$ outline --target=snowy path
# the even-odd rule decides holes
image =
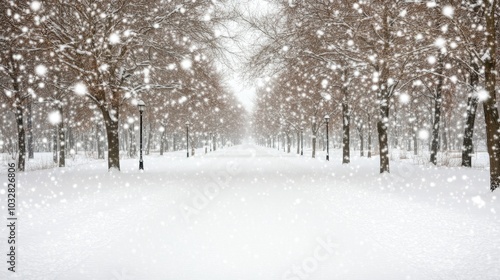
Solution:
[[[154,279],[190,280],[253,279],[500,279],[500,220],[495,213],[500,210],[496,196],[488,192],[487,171],[458,169],[436,169],[392,162],[392,175],[377,175],[378,159],[354,158],[351,164],[343,166],[336,161],[340,156],[332,152],[332,163],[250,145],[242,145],[187,159],[184,152],[145,157],[146,173],[137,172],[137,160],[124,160],[121,173],[107,174],[104,162],[67,168],[36,171],[20,175],[18,195],[22,202],[19,218],[19,266],[15,278],[5,269],[0,270],[0,279],[103,279],[107,280]],[[6,227],[1,227],[0,236],[7,236]],[[2,208],[0,217],[5,221],[6,209]],[[6,251],[6,244],[2,243],[2,252]],[[1,206],[6,205],[2,194]]]

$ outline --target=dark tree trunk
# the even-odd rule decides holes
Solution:
[[[471,156],[473,153],[473,138],[477,108],[478,104],[478,99],[476,95],[477,88],[479,80],[479,67],[477,63],[473,62],[471,65],[472,69],[469,73],[470,92],[468,97],[466,119],[465,126],[465,130],[463,139],[462,150],[462,166],[467,167],[471,167]]]
[[[413,143],[414,155],[418,155],[418,142],[417,131],[415,130],[413,134]]]
[[[364,157],[364,136],[362,131],[361,129],[359,133],[360,145],[360,156],[363,157]]]
[[[379,118],[380,118],[377,124],[378,140],[379,144],[380,164],[380,173],[390,172],[389,163],[389,158],[388,135],[387,131],[388,127],[389,111],[389,103],[390,101],[387,92],[380,92]]]
[[[300,154],[300,131],[298,131],[297,134],[297,154]]]
[[[52,141],[52,145],[53,161],[56,165],[58,162],[58,151],[57,153],[58,147],[58,129],[57,125],[54,125],[53,130]]]
[[[60,115],[61,119],[61,120],[58,125],[59,141],[59,167],[65,167],[65,142],[66,144],[65,137],[64,119],[63,116],[63,109],[61,105],[58,106],[58,111]]]
[[[350,163],[350,118],[349,107],[346,101],[342,103],[343,126],[343,149],[342,164],[346,164]],[[345,93],[345,99],[347,98]]]
[[[119,136],[118,131],[119,133],[118,112],[118,108],[113,108],[114,113],[112,118],[110,115],[109,109],[104,106],[100,106],[101,109],[106,129],[107,140],[108,146],[108,170],[115,169],[120,170],[119,145]]]
[[[317,136],[313,135],[312,142],[312,158],[315,158],[316,146],[316,137]]]
[[[434,98],[434,118],[432,130],[431,150],[430,157],[430,162],[435,165],[437,164],[437,155],[439,148],[439,141],[440,121],[441,117],[442,97],[443,75],[443,55],[440,53],[438,57],[438,62],[436,71],[438,76],[437,75],[438,82],[437,80],[436,90]]]
[[[368,115],[368,152],[367,154],[368,158],[371,158],[372,154],[372,126],[371,115]]]
[[[32,115],[33,115],[32,110],[32,98],[30,97],[28,98],[27,107],[28,116],[27,121],[27,128],[28,136],[27,134],[28,150],[28,158],[33,160],[34,156],[33,138],[33,134]]]
[[[216,135],[214,135],[213,138],[213,151],[216,151]]]
[[[99,149],[101,145],[100,146],[99,139],[99,126],[97,123],[95,126],[95,149],[97,153],[97,158],[99,158]]]
[[[488,56],[485,60],[484,65],[485,87],[489,97],[483,104],[486,126],[487,146],[489,155],[490,169],[490,189],[493,191],[500,186],[500,129],[499,118],[496,99],[496,44],[496,30],[495,15],[497,4],[498,4],[496,0],[485,1],[486,9],[485,8],[486,26],[486,39]]]
[[[16,106],[16,112],[17,134],[17,140],[19,148],[19,152],[17,164],[17,170],[22,171],[26,170],[25,169],[26,153],[26,146],[25,141],[26,137],[26,133],[24,129],[23,118],[23,107],[21,106]]]
[[[442,138],[442,146],[441,148],[443,152],[449,151],[448,150],[448,137],[447,132],[448,128],[447,127],[446,118],[444,118],[443,121]]]

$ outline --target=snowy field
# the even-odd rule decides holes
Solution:
[[[0,279],[93,279],[116,280],[151,279],[190,280],[369,279],[500,279],[500,248],[499,203],[496,194],[489,191],[488,171],[484,168],[434,167],[415,164],[412,160],[391,161],[391,174],[378,175],[378,156],[371,159],[354,157],[349,165],[340,165],[341,151],[332,151],[330,162],[326,162],[322,151],[316,159],[252,145],[240,145],[204,155],[199,150],[197,156],[186,159],[185,152],[168,153],[164,156],[145,156],[145,172],[138,172],[138,159],[122,160],[122,173],[107,173],[105,161],[78,161],[65,168],[50,168],[18,174],[18,262],[15,276],[4,268],[0,270]],[[0,188],[1,219],[6,222],[6,192],[4,184]],[[1,226],[0,236],[8,236],[7,227]],[[5,260],[6,242],[1,242],[1,252]],[[3,166],[0,176],[6,176]]]

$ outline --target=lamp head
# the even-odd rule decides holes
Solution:
[[[140,112],[143,112],[146,106],[146,105],[142,100],[138,100],[137,106],[138,106]]]

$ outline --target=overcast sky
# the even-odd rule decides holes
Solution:
[[[227,50],[228,48],[227,56],[230,65],[222,65],[223,70],[227,75],[227,82],[231,89],[242,104],[249,112],[253,110],[257,81],[243,81],[242,66],[244,58],[248,58],[252,50],[252,44],[257,38],[261,36],[258,32],[252,31],[247,28],[243,22],[230,22],[227,29],[230,35],[237,36],[239,42],[226,41],[225,43]],[[270,5],[264,0],[232,0],[232,3],[241,11],[247,15],[257,15],[265,13],[270,9]]]

